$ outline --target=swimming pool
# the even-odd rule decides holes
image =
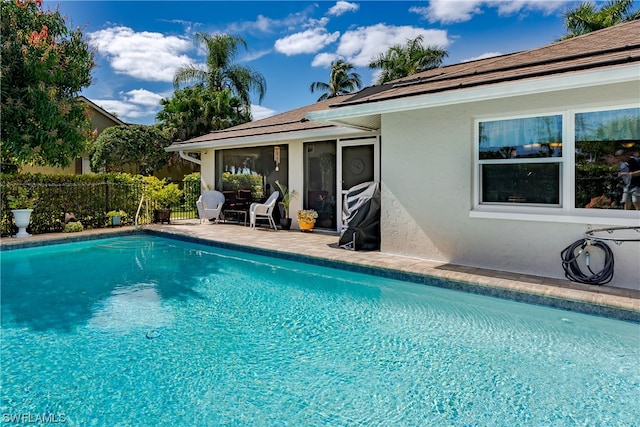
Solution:
[[[72,425],[523,425],[634,425],[640,417],[640,337],[638,324],[497,299],[155,237],[133,236],[2,252],[2,301],[2,414],[5,422],[21,417],[57,417]]]

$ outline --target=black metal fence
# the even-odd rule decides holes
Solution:
[[[143,192],[143,184],[139,182],[120,183],[105,180],[104,182],[88,183],[0,183],[1,206],[0,215],[0,232],[3,237],[15,234],[17,230],[8,201],[8,196],[18,193],[22,187],[34,196],[35,203],[27,232],[35,234],[62,232],[66,213],[82,223],[85,229],[110,227],[108,211],[121,210],[127,214],[122,218],[122,225],[133,225]],[[198,218],[196,202],[200,194],[200,183],[196,181],[185,181],[177,183],[184,193],[179,204],[171,207],[171,221]],[[146,201],[140,211],[139,224],[149,223],[153,221],[152,211],[156,208],[152,201]]]

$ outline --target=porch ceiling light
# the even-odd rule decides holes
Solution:
[[[274,157],[275,167],[275,171],[279,171],[279,165],[281,160],[280,153],[280,148],[279,146],[275,146],[274,149]]]

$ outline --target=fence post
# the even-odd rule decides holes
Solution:
[[[106,178],[105,176],[105,212],[107,212],[111,210],[110,207],[110,189],[107,176]]]

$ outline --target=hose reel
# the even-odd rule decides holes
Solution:
[[[590,285],[603,285],[608,283],[612,280],[614,272],[614,256],[612,251],[605,241],[612,241],[620,246],[623,242],[629,242],[633,241],[640,242],[640,227],[610,227],[608,228],[597,229],[585,231],[585,238],[576,241],[561,251],[562,265],[566,276],[569,280]],[[603,253],[603,264],[599,271],[593,271],[592,266],[591,257],[593,248],[596,248]],[[581,256],[583,259],[583,263],[587,271],[584,271],[579,262]],[[638,235],[633,235],[634,230]]]

